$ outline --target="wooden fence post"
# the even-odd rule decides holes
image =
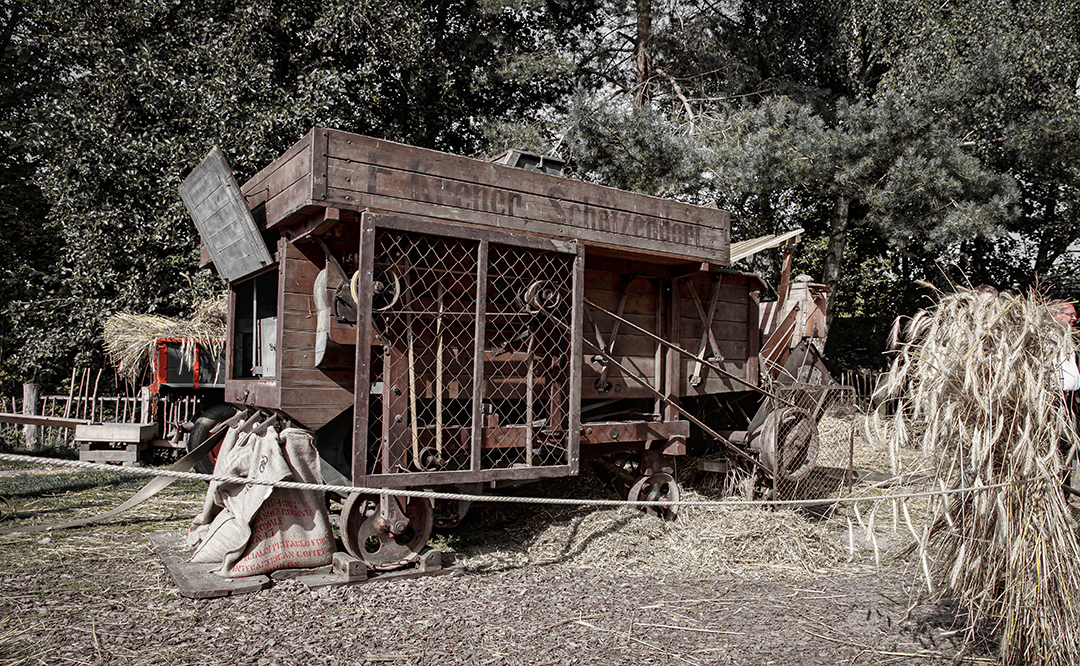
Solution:
[[[142,387],[140,394],[140,404],[141,402],[140,419],[141,424],[150,422],[150,392],[148,387]]]
[[[39,415],[39,388],[37,384],[29,383],[23,383],[23,414],[35,416]],[[40,428],[36,425],[24,425],[24,436],[27,447],[32,451],[38,451],[40,444]]]

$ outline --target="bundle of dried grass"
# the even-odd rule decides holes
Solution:
[[[227,299],[224,295],[198,303],[191,319],[181,320],[153,315],[143,315],[120,313],[110,316],[105,322],[103,336],[107,357],[121,376],[135,385],[139,382],[145,369],[155,370],[154,346],[157,338],[172,338],[184,340],[181,352],[183,359],[193,359],[196,344],[208,347],[215,355],[225,346]]]
[[[934,569],[944,593],[951,593],[968,612],[967,639],[973,641],[977,631],[989,629],[1000,638],[999,657],[1003,664],[1080,664],[1077,605],[1080,586],[1080,549],[1060,486],[1063,461],[1059,443],[1075,446],[1078,440],[1062,393],[1055,360],[1076,350],[1068,330],[1053,319],[1055,308],[1036,296],[1008,296],[991,303],[969,290],[940,296],[936,306],[919,312],[908,324],[889,373],[878,389],[877,399],[896,401],[896,413],[887,426],[877,415],[870,420],[872,433],[889,439],[894,473],[901,473],[906,445],[916,443],[935,460],[942,486],[980,488],[1008,482],[1015,485],[957,495],[937,505],[937,517],[926,534],[939,549]],[[912,437],[914,423],[922,423],[918,437]]]

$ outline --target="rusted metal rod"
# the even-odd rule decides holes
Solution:
[[[583,338],[583,342],[623,372],[624,376],[634,380],[660,400],[677,411],[690,422],[700,428],[707,434],[723,444],[733,453],[747,462],[754,465],[771,476],[773,471],[766,465],[750,455],[690,414],[677,403],[661,392],[656,390],[644,379],[636,375],[620,363],[603,349]],[[544,309],[539,309],[548,319],[565,328],[569,329],[568,325],[554,317]]]
[[[587,299],[583,299],[584,303],[601,312],[618,320],[659,343],[683,355],[700,362],[705,366],[734,381],[777,401],[781,402],[789,406],[796,407],[795,403],[774,394],[729,372],[700,356],[696,355],[676,344],[672,343],[657,335],[593,303]]]

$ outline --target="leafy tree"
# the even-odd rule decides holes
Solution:
[[[601,177],[653,193],[678,193],[670,181],[682,183],[682,197],[700,201],[714,199],[733,211],[736,238],[801,226],[829,241],[818,245],[823,281],[836,291],[830,307],[852,315],[872,301],[885,319],[913,307],[919,292],[909,286],[916,280],[963,280],[958,267],[1002,265],[1015,258],[1011,233],[1029,236],[1037,229],[1045,264],[1068,243],[1072,231],[1063,218],[1074,210],[1055,188],[1055,207],[1026,194],[1057,178],[1049,167],[1069,170],[1063,146],[1038,137],[1066,137],[1074,114],[1054,112],[1039,101],[1033,114],[1015,114],[1032,99],[1009,101],[1009,94],[1031,97],[1031,90],[1050,90],[1050,81],[1076,80],[1063,45],[1021,54],[1033,31],[1073,40],[1076,23],[1071,12],[1027,2],[1018,16],[989,0],[958,3],[832,2],[785,5],[747,0],[737,3],[703,6],[675,2],[651,8],[650,61],[648,112],[593,98],[592,115],[578,111],[569,118],[575,161]],[[602,78],[613,83],[603,93],[630,96],[631,67],[609,56],[615,48],[590,52],[591,62],[607,62]],[[987,70],[995,42],[981,49],[979,26],[986,25],[1016,52],[1013,61]],[[893,281],[888,304],[867,291],[887,276]],[[853,281],[845,278],[845,262],[874,273]],[[629,20],[611,33],[630,45]],[[1014,217],[1021,211],[1051,211],[1051,218]],[[1052,51],[1058,67],[1029,62]],[[848,248],[848,237],[857,231],[860,238],[877,240]],[[1043,165],[1037,174],[1016,168],[1026,161]],[[1058,96],[1057,109],[1070,109],[1076,98]],[[1036,158],[1030,147],[1046,145],[1048,150]],[[1023,144],[1025,156],[1004,149]],[[1024,67],[1033,73],[1017,79]]]
[[[904,95],[932,80],[953,91],[953,103],[937,110],[953,118],[966,131],[961,139],[969,151],[994,170],[1012,177],[1018,189],[1016,213],[1000,236],[981,235],[966,242],[960,251],[959,264],[975,282],[991,281],[1004,287],[1025,288],[1049,274],[1055,263],[1080,236],[1080,214],[1077,210],[1080,173],[1080,100],[1077,96],[1077,82],[1080,75],[1080,2],[970,0],[959,5],[920,3],[922,11],[908,22],[904,38],[891,44],[887,54],[892,65],[886,85]]]
[[[32,171],[16,180],[39,188],[47,211],[42,229],[55,230],[63,258],[53,266],[62,300],[59,304],[28,290],[16,300],[29,304],[20,312],[19,337],[8,335],[5,371],[23,376],[31,366],[58,371],[76,358],[97,357],[100,319],[117,309],[184,316],[196,299],[220,287],[204,273],[196,273],[197,237],[176,194],[180,181],[214,143],[221,146],[241,182],[317,124],[467,154],[485,148],[484,127],[493,120],[534,116],[569,92],[571,82],[553,44],[573,44],[588,25],[592,4],[517,0],[403,2],[394,0],[262,3],[251,0],[200,0],[178,3],[155,0],[101,0],[91,3],[60,1],[26,5],[14,50],[22,60],[38,52],[56,75],[54,85],[18,96],[15,102],[29,122],[12,131],[31,158]]]

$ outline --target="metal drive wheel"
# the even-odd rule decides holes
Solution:
[[[660,471],[647,477],[640,477],[631,488],[628,494],[628,501],[663,501],[667,503],[660,505],[652,505],[641,507],[647,514],[662,518],[667,521],[673,521],[677,516],[679,493],[677,484],[671,475]]]
[[[812,416],[804,410],[784,407],[778,420],[779,448],[777,463],[777,476],[781,479],[796,481],[806,476],[815,468],[819,445],[817,426]]]
[[[225,403],[220,403],[212,406],[199,415],[186,440],[186,450],[190,452],[199,446],[207,437],[213,428],[220,423],[232,417],[237,412],[233,406]],[[194,472],[206,474],[212,474],[216,463],[217,456],[220,450],[220,444],[212,449],[205,457],[194,465]]]
[[[342,505],[340,528],[342,542],[349,553],[367,564],[369,568],[382,570],[398,568],[416,561],[432,532],[434,514],[431,504],[427,499],[411,497],[407,498],[404,513],[408,520],[408,526],[401,534],[394,535],[378,526],[379,496],[374,494],[352,493]]]

